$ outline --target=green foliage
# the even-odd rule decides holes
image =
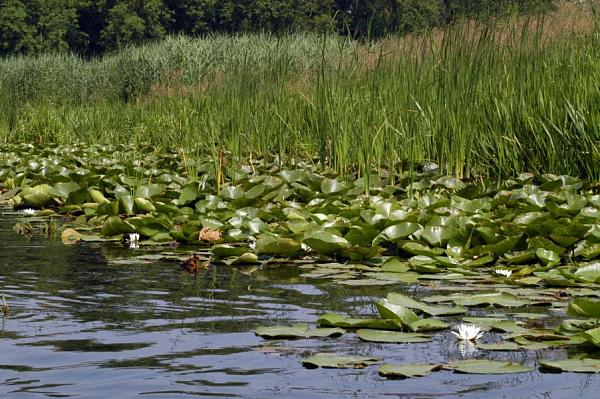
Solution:
[[[303,31],[332,32],[364,38],[382,37],[388,34],[412,32],[448,23],[464,16],[479,18],[504,14],[545,11],[555,0],[369,0],[184,0],[0,0],[0,55],[15,54],[34,54],[70,50],[83,55],[99,54],[126,46],[162,38],[168,34],[203,35],[209,33],[261,32],[284,33]]]
[[[33,29],[28,23],[28,15],[26,6],[21,0],[7,0],[0,2],[0,55],[25,53],[33,48]]]
[[[298,190],[308,197],[323,189],[366,190],[387,171],[423,170],[433,161],[441,173],[462,177],[483,176],[508,177],[522,172],[566,174],[591,178],[600,177],[599,120],[597,83],[600,78],[598,32],[543,42],[544,28],[521,17],[513,23],[450,26],[443,30],[395,41],[387,40],[369,45],[335,35],[298,34],[277,36],[263,34],[211,35],[201,38],[174,37],[89,60],[70,55],[11,57],[0,61],[0,141],[122,143],[150,142],[159,146],[201,145],[203,151],[215,152],[215,144],[237,156],[277,153],[282,160],[308,155],[341,173],[358,173],[362,178],[358,188],[342,184],[296,182]],[[430,243],[437,240],[459,250],[471,233],[450,228],[439,229],[432,223],[425,234]],[[531,192],[527,213],[514,220],[518,224],[526,224],[538,217],[545,200],[540,192]],[[492,253],[503,253],[520,239],[515,236],[497,243],[494,231],[482,232]],[[530,255],[547,263],[556,249],[541,242]],[[577,241],[577,233],[558,231],[553,239],[567,246]],[[555,206],[551,210],[555,215],[577,211],[582,205],[570,198],[565,209]],[[466,201],[462,207],[470,212],[485,205]],[[365,232],[360,241],[381,241]],[[587,248],[591,257],[600,248],[600,244]],[[392,230],[391,237],[402,240],[402,234]],[[452,186],[459,184],[448,180],[442,184]],[[421,201],[437,202],[432,196]]]

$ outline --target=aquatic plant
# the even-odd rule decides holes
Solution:
[[[481,332],[481,328],[477,326],[473,325],[465,324],[461,324],[457,326],[458,332],[454,331],[451,331],[452,334],[456,336],[460,340],[468,340],[466,341],[476,340],[480,338],[484,335],[484,332]]]

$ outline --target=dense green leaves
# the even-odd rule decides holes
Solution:
[[[344,0],[308,1],[295,1],[249,0],[242,2],[227,0],[164,1],[160,0],[135,1],[131,0],[120,1],[28,0],[6,0],[0,3],[0,55],[72,50],[87,54],[105,51],[150,40],[160,39],[168,33],[181,33],[195,36],[212,32],[270,31],[278,33],[303,30],[326,32],[337,30],[343,34],[350,32],[354,35],[375,37],[395,32],[403,33],[445,23],[462,15],[484,15],[488,13],[501,13],[514,8],[523,12],[523,4],[530,6],[535,5],[536,10],[544,9],[552,0],[528,0],[497,2],[486,0],[478,2],[486,5],[480,7],[459,1],[441,2],[434,0],[405,0],[401,6],[387,1],[373,1],[363,4],[359,2],[351,5]],[[442,182],[449,188],[461,187],[454,180],[446,180]]]

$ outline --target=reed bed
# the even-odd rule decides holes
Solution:
[[[150,143],[160,147],[176,146],[208,153],[230,152],[235,157],[277,156],[283,161],[298,157],[313,160],[338,172],[364,175],[411,170],[430,161],[439,164],[441,171],[466,179],[481,176],[503,178],[524,172],[568,174],[597,179],[600,175],[600,30],[593,7],[569,5],[546,17],[517,18],[484,24],[470,22],[402,38],[389,38],[373,43],[361,43],[335,35],[295,35],[280,37],[266,35],[214,36],[194,39],[178,37],[87,61],[69,54],[9,58],[0,61],[0,142],[71,143]]]

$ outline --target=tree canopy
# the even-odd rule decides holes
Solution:
[[[214,32],[232,33],[245,32],[262,32],[283,33],[301,31],[334,32],[355,37],[379,37],[389,34],[404,33],[448,23],[460,17],[477,17],[518,12],[537,12],[552,6],[555,0],[0,0],[0,56],[47,52],[72,51],[85,56],[101,54],[129,45],[162,38],[169,34],[202,35]]]

